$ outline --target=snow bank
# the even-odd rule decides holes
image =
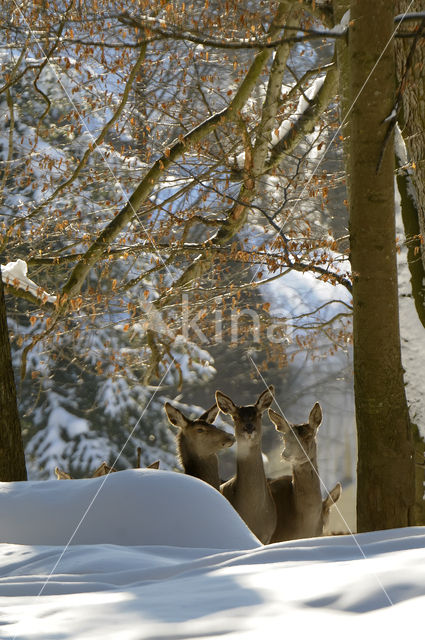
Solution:
[[[377,634],[388,640],[398,640],[411,630],[421,629],[425,602],[425,527],[348,536],[287,542],[243,551],[214,552],[204,549],[169,547],[131,547],[108,545],[70,547],[54,571],[61,549],[56,547],[37,547],[0,544],[0,637],[16,640],[146,640],[277,640],[288,637],[355,640],[373,637]],[[208,518],[208,503],[197,515],[199,519]]]
[[[0,542],[34,545],[98,544],[103,543],[122,545],[162,545],[184,547],[205,547],[211,549],[251,549],[261,545],[225,498],[209,485],[195,478],[174,472],[151,470],[129,470],[94,479],[37,481],[16,483],[0,483]]]

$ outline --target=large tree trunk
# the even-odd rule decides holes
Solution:
[[[27,476],[19,415],[17,405],[16,393],[6,315],[6,309],[3,285],[0,266],[0,481],[15,481],[26,480]]]
[[[412,38],[406,39],[396,39],[396,63],[397,81],[401,89],[401,108],[399,116],[399,123],[411,165],[408,175],[400,175],[398,179],[406,241],[408,245],[408,262],[411,275],[412,293],[419,319],[425,328],[425,245],[424,241],[425,235],[425,50],[423,38],[415,42]],[[425,524],[425,517],[424,485],[425,479],[424,456],[425,442],[416,428],[414,436],[416,467],[416,501],[414,509],[414,520],[416,524]],[[395,0],[395,11],[400,15],[408,9],[412,12],[424,11],[423,0],[415,0],[410,7],[410,0]],[[414,30],[424,26],[421,20],[402,24],[402,30]],[[416,252],[418,248],[421,253],[422,261],[419,260]]]
[[[394,5],[387,0],[351,0],[350,59],[351,100],[355,102],[351,115],[350,152],[351,161],[350,182],[350,227],[351,261],[354,280],[353,298],[354,383],[358,438],[357,521],[358,531],[376,530],[409,525],[409,513],[414,502],[414,465],[410,424],[404,386],[400,347],[394,208],[394,155],[392,135],[381,158],[388,124],[384,122],[393,109],[395,94],[394,80],[395,70],[392,41]],[[383,56],[369,79],[369,74],[383,51]]]

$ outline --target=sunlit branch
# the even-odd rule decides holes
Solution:
[[[234,119],[249,97],[263,69],[270,57],[272,51],[268,49],[257,54],[239,88],[236,92],[228,107],[208,118],[189,132],[182,136],[169,147],[153,165],[134,191],[125,205],[105,228],[89,248],[84,256],[75,267],[63,288],[64,300],[78,294],[90,270],[105,249],[128,224],[150,193],[160,177],[168,167],[192,145],[202,140],[218,126]],[[272,33],[279,29],[277,25],[282,17],[282,12],[278,10],[274,23],[271,28]]]
[[[286,69],[291,48],[287,43],[278,45],[276,50],[269,76],[266,94],[262,108],[261,119],[257,129],[255,143],[253,151],[252,170],[254,179],[263,173],[271,140],[272,132],[276,125],[276,117],[278,110],[284,74]],[[294,10],[287,19],[285,25],[285,31],[299,23],[300,14],[298,10]]]
[[[43,307],[47,308],[51,310],[55,308],[55,304],[47,300],[47,294],[46,296],[46,300],[44,300],[40,297],[36,296],[29,291],[19,287],[13,286],[12,284],[3,282],[6,293],[25,300],[29,302],[33,305],[37,307]]]

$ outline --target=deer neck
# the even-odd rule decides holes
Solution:
[[[236,475],[232,481],[233,489],[230,500],[236,510],[254,534],[266,545],[270,540],[276,527],[276,508],[265,476],[260,443],[250,446],[245,442],[237,442]]]
[[[218,490],[220,486],[220,481],[218,467],[218,459],[216,454],[211,454],[208,456],[202,457],[190,448],[189,444],[183,434],[179,433],[177,437],[177,444],[178,456],[183,467],[185,474],[194,476],[206,482]]]
[[[294,464],[292,470],[292,478],[293,492],[296,504],[302,504],[304,509],[321,512],[322,498],[321,499],[320,480],[318,474],[317,458],[315,454],[311,459],[301,464]]]
[[[251,492],[263,491],[266,486],[266,481],[260,443],[254,445],[239,441],[237,444],[236,469],[236,474],[237,484],[244,487],[244,490]]]

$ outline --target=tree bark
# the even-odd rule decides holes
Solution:
[[[425,236],[425,49],[423,36],[416,44],[409,69],[406,74],[406,62],[413,42],[413,38],[401,38],[396,40],[396,71],[398,84],[402,83],[401,90],[401,111],[399,115],[399,122],[410,160],[412,161],[414,168],[410,176],[416,193],[416,200],[420,230],[423,240]],[[410,13],[424,11],[423,0],[415,0],[410,7],[410,0],[395,0],[395,10],[396,14],[403,14],[408,8]],[[414,30],[421,25],[421,19],[417,21],[410,21],[403,24],[401,28],[403,31]],[[422,239],[422,261],[425,269],[425,255],[424,244]]]
[[[7,323],[4,290],[0,269],[0,482],[27,480],[27,475],[19,414],[17,405],[16,390],[13,371],[9,338]]]
[[[355,400],[358,440],[357,497],[357,531],[364,531],[408,526],[409,513],[414,502],[414,465],[410,423],[404,386],[400,344],[394,209],[394,152],[392,135],[386,140],[388,124],[385,120],[393,110],[395,95],[395,68],[392,36],[393,30],[394,4],[385,0],[351,0],[351,25],[349,42],[351,99],[354,103],[351,118],[350,147],[350,241],[353,278],[353,328]]]
[[[401,107],[398,119],[410,163],[409,174],[398,176],[398,183],[401,200],[402,213],[408,251],[408,262],[411,275],[412,292],[418,317],[425,328],[425,289],[424,285],[425,265],[424,239],[425,235],[425,50],[423,37],[415,42],[412,38],[396,40],[396,64],[397,82],[400,88]],[[424,524],[425,518],[424,481],[425,477],[424,458],[425,442],[418,429],[414,425],[413,436],[415,449],[416,501],[413,511],[415,524]],[[423,11],[423,1],[415,0],[410,7],[410,0],[395,0],[395,13],[402,14],[407,10],[411,12]],[[402,24],[401,29],[414,31],[425,27],[422,20]]]
[[[348,113],[351,106],[350,100],[349,79],[349,50],[345,39],[340,38],[335,41],[338,75],[338,86],[339,98],[340,118],[342,123],[341,132],[343,139],[343,149],[345,166],[348,168],[349,164],[349,122]],[[333,0],[333,11],[335,24],[338,24],[350,7],[350,0]]]

